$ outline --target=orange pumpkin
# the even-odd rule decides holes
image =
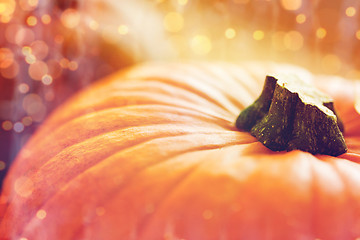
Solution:
[[[107,239],[126,239],[147,240],[170,239],[202,240],[235,239],[321,239],[352,240],[360,236],[360,121],[360,117],[354,108],[353,83],[339,77],[315,76],[301,68],[283,64],[252,62],[239,65],[227,63],[147,63],[116,74],[96,83],[73,98],[54,112],[22,150],[6,178],[1,198],[0,217],[0,239]],[[299,151],[283,152],[271,152],[247,133],[239,131],[234,127],[234,122],[241,109],[251,104],[261,91],[265,75],[273,72],[290,72],[314,82],[334,97],[335,104],[346,128],[345,138],[349,149],[347,153],[337,157],[317,155]]]

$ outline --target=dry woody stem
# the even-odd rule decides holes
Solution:
[[[344,128],[342,123],[335,111],[332,99],[316,89],[311,85],[292,75],[284,75],[277,77],[267,76],[264,87],[260,96],[254,103],[241,112],[236,121],[236,128],[249,132],[268,148],[274,151],[292,150],[297,149],[316,154],[323,154],[337,156],[345,153],[347,149],[342,132]]]

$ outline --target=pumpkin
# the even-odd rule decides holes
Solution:
[[[73,97],[52,114],[22,150],[8,173],[0,200],[0,233],[1,239],[127,239],[146,240],[169,239],[203,240],[234,239],[355,239],[360,237],[360,126],[360,117],[354,107],[354,83],[339,77],[329,76],[317,76],[297,66],[267,62],[249,62],[238,64],[215,62],[185,62],[181,63],[145,63],[115,74],[94,84]],[[248,133],[237,130],[233,124],[240,111],[253,102],[260,93],[266,73],[286,72],[292,73],[317,85],[332,96],[346,129],[345,137],[349,152],[339,156],[315,155],[297,150],[286,152],[274,152],[266,148]]]

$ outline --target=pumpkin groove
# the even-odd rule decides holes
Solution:
[[[135,126],[141,126],[154,124],[177,123],[181,123],[185,124],[191,120],[192,120],[192,126],[208,126],[212,129],[217,128],[231,130],[235,130],[231,122],[206,115],[196,111],[172,107],[158,105],[146,106],[141,105],[139,106],[124,106],[119,109],[102,110],[102,111],[85,115],[75,119],[70,120],[62,125],[60,125],[58,130],[56,130],[44,138],[36,142],[37,145],[48,143],[48,146],[51,150],[30,146],[32,154],[39,156],[36,160],[31,163],[32,168],[34,169],[43,164],[42,159],[50,159],[60,152],[55,149],[62,149],[80,142],[84,139],[90,140],[92,138],[97,137],[96,132],[99,132],[103,135],[107,133],[113,129],[118,130],[125,128],[130,129]],[[94,129],[84,128],[85,120],[90,117],[99,117],[102,119],[107,119],[102,126],[101,121],[96,120],[94,123],[89,123],[92,127],[96,123],[99,129],[94,132]],[[101,115],[103,111],[114,113],[114,111],[119,111],[126,115],[127,117],[123,119],[112,119],[105,115]],[[26,173],[20,171],[26,169],[27,169],[26,165],[30,164],[27,157],[23,157],[25,159],[17,164],[24,166],[24,168],[18,168],[17,175],[23,175]],[[77,134],[70,139],[67,135],[66,128],[70,131],[77,131]],[[161,114],[152,114],[152,108],[156,108],[164,112]],[[159,119],[162,115],[166,115],[160,121]],[[199,122],[194,121],[198,118]],[[126,111],[125,109],[128,109],[132,111]],[[74,126],[73,127],[74,123],[79,123]],[[90,134],[85,134],[90,131]],[[149,121],[152,123],[145,123]]]
[[[66,182],[63,187],[59,186],[59,188],[65,188],[73,182],[75,178],[84,178],[82,176],[93,169],[99,173],[98,181],[103,181],[100,179],[104,178],[99,170],[100,167],[97,165],[105,163],[109,160],[109,164],[113,163],[113,168],[115,163],[110,161],[114,160],[118,165],[121,159],[125,160],[133,157],[135,152],[142,151],[136,148],[143,148],[148,149],[147,144],[154,145],[161,145],[161,143],[155,143],[158,141],[166,142],[169,145],[173,144],[178,146],[179,140],[171,139],[173,138],[180,137],[180,141],[184,139],[183,135],[178,135],[174,136],[169,136],[165,139],[160,137],[131,146],[131,145],[126,149],[124,149],[104,158],[102,162],[97,162],[96,165],[91,166],[88,168],[80,170],[81,174],[75,174],[74,173],[75,177],[70,177],[70,180]],[[231,133],[228,140],[226,137],[227,134],[220,134],[215,132],[213,137],[211,138],[214,143],[209,145],[205,146],[196,147],[191,139],[194,136],[189,136],[189,143],[184,144],[180,145],[181,149],[172,153],[165,155],[166,157],[162,158],[162,161],[150,163],[150,165],[147,164],[138,168],[139,169],[127,170],[131,173],[132,171],[136,175],[143,170],[154,165],[160,164],[178,155],[186,152],[187,153],[195,151],[200,151],[209,149],[225,147],[229,145],[241,144],[245,140],[238,141],[237,139],[236,132]],[[52,197],[53,198],[57,196],[55,195],[64,191],[60,189],[59,190],[53,188],[54,195],[44,198],[43,202],[51,202]],[[103,196],[110,200],[112,195],[118,193],[117,189],[112,189]],[[59,181],[52,183],[48,183],[49,185],[43,187],[45,191],[45,189],[49,189],[49,186],[55,188]],[[106,176],[107,177],[113,177],[120,173],[117,170],[114,175]],[[34,208],[38,208],[43,209],[43,205],[39,206],[34,206]],[[151,154],[145,154],[150,156],[142,158],[151,159]],[[102,199],[101,203],[106,203],[106,199]],[[62,175],[61,170],[58,170],[58,175]],[[135,164],[129,165],[129,167],[138,166]],[[255,140],[249,137],[250,142]],[[130,174],[129,178],[131,179],[134,177]],[[71,211],[72,216],[74,217],[74,213],[75,212]],[[89,196],[83,192],[81,194],[85,194],[89,199]],[[221,144],[216,141],[225,142]],[[145,163],[139,161],[140,165]],[[75,210],[81,206],[79,206],[73,209]],[[195,134],[201,134],[200,132]],[[229,140],[233,138],[233,141]],[[120,156],[124,154],[124,157]],[[101,189],[105,189],[102,186]],[[24,221],[28,221],[25,218]],[[41,175],[47,175],[45,174],[40,174]],[[205,133],[204,135],[209,135]],[[27,204],[28,206],[31,204]],[[51,235],[47,236],[50,237]]]

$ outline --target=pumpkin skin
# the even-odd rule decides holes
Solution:
[[[20,153],[7,176],[1,197],[0,215],[2,219],[0,225],[1,239],[117,239],[153,240],[160,239],[213,240],[218,239],[354,239],[360,236],[360,121],[360,117],[354,108],[353,83],[339,77],[315,76],[300,67],[282,64],[253,62],[240,64],[191,62],[187,63],[147,63],[110,76],[76,95],[52,114]],[[233,125],[240,111],[253,102],[261,91],[265,75],[280,71],[295,73],[318,84],[322,90],[330,92],[346,129],[345,138],[349,149],[347,153],[337,157],[314,155],[301,151],[271,152],[248,133],[239,131]]]

